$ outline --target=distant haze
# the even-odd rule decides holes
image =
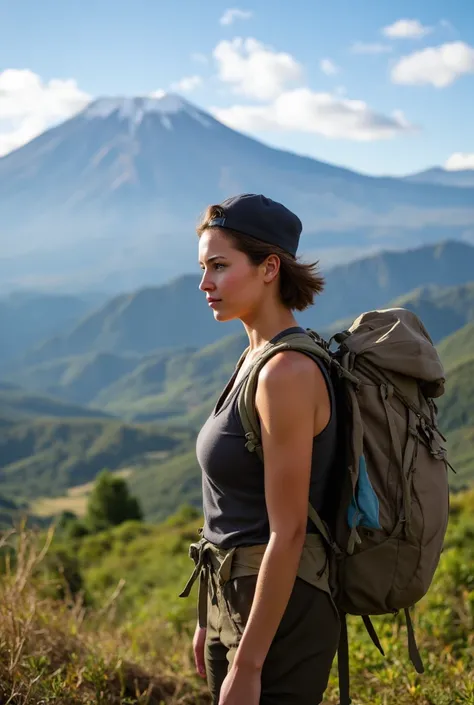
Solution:
[[[81,113],[37,137],[32,142],[0,159],[0,210],[2,217],[0,236],[0,278],[2,292],[20,288],[72,291],[98,290],[114,293],[148,284],[160,284],[177,275],[197,271],[195,225],[205,206],[239,192],[260,192],[286,204],[300,216],[305,227],[300,251],[332,264],[382,249],[400,249],[446,239],[474,240],[474,187],[433,183],[436,179],[400,179],[367,177],[345,169],[269,147],[231,129],[178,96],[166,94],[158,98],[103,98],[92,103]]]

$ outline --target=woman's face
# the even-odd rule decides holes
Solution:
[[[265,266],[256,266],[251,263],[246,254],[234,248],[230,240],[219,228],[213,227],[204,231],[199,240],[199,261],[203,274],[199,288],[205,293],[209,305],[213,310],[215,319],[219,321],[226,321],[238,318],[243,319],[251,317],[253,312],[259,305],[264,294],[265,284]]]

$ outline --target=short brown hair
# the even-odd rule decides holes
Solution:
[[[273,254],[277,255],[280,260],[280,297],[283,304],[291,310],[303,311],[314,303],[314,298],[324,290],[324,278],[319,272],[319,262],[307,263],[301,261],[277,246],[264,242],[253,237],[227,228],[222,228],[222,232],[229,238],[236,249],[246,254],[253,265],[257,266],[264,262],[266,258]],[[225,214],[219,205],[211,205],[206,210],[197,228],[199,238],[208,227],[208,223],[213,219],[221,217]]]

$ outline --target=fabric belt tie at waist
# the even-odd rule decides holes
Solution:
[[[198,618],[200,627],[207,627],[207,602],[209,587],[209,580],[211,572],[215,575],[219,586],[223,587],[226,583],[235,578],[258,574],[267,544],[233,548],[226,550],[219,548],[204,538],[199,541],[191,544],[189,548],[189,555],[195,565],[194,569],[179,597],[188,597],[195,582],[199,577],[198,602]],[[297,576],[318,588],[330,594],[329,583],[329,569],[326,551],[323,541],[318,534],[307,534],[300,560]]]

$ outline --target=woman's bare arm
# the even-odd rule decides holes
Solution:
[[[267,654],[283,615],[292,591],[305,539],[316,404],[330,405],[325,382],[320,370],[311,359],[300,353],[290,351],[280,353],[270,360],[260,374],[256,401],[261,423],[265,479],[265,494],[270,526],[270,540],[263,559],[257,582],[255,596],[247,624],[234,660],[234,669],[261,670]]]

